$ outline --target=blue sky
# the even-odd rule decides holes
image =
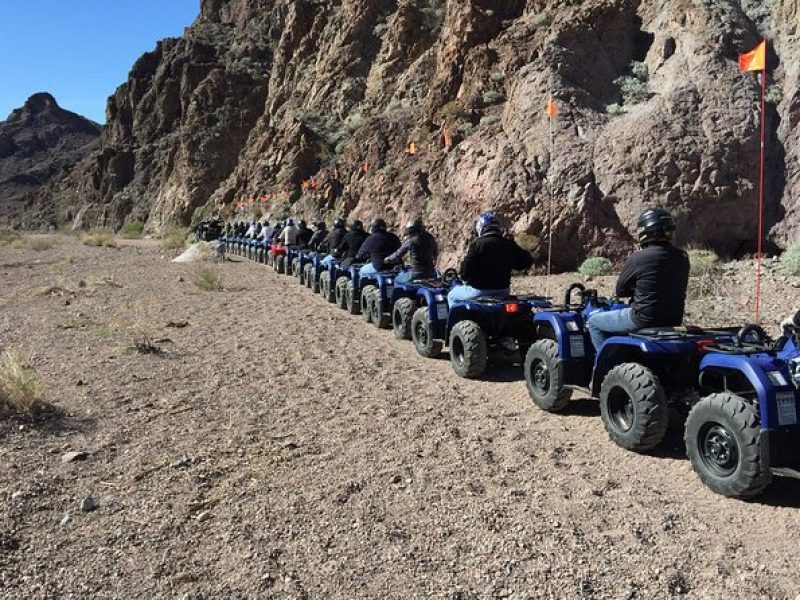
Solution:
[[[199,13],[200,0],[0,0],[0,120],[5,120],[12,110],[21,106],[32,93],[43,91],[51,92],[62,107],[88,117],[100,123],[105,123],[105,108],[107,97],[127,79],[128,72],[137,58],[146,51],[152,50],[159,39],[178,36],[193,22]]]

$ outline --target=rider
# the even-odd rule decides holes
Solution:
[[[642,328],[679,326],[683,320],[690,265],[688,255],[672,243],[675,227],[672,215],[662,208],[656,207],[645,210],[640,216],[637,223],[637,232],[641,249],[633,253],[628,259],[618,279],[615,295],[622,298],[632,297],[629,308],[594,313],[586,322],[594,346],[597,351],[605,340],[615,334],[622,334]]]
[[[400,263],[406,254],[410,254],[410,269],[402,272],[394,279],[398,283],[405,283],[412,280],[427,279],[434,279],[437,275],[434,265],[438,256],[438,246],[434,237],[427,231],[421,218],[417,217],[407,223],[405,230],[406,234],[405,240],[398,250],[385,259],[385,263]]]
[[[329,267],[334,259],[334,255],[337,249],[342,243],[348,232],[344,218],[336,218],[334,222],[332,230],[328,233],[323,242],[320,251],[325,251],[329,253],[323,258],[322,263],[325,267]]]
[[[315,224],[315,230],[308,243],[309,249],[313,251],[319,251],[328,235],[327,225],[323,220]]]
[[[286,225],[280,235],[280,239],[283,246],[292,246],[296,245],[299,232],[299,228],[295,225],[294,220],[290,218],[287,220]]]
[[[305,220],[301,220],[299,223],[297,239],[296,244],[301,247],[306,247],[308,244],[313,234],[312,230],[308,228]]]
[[[355,260],[355,258],[368,236],[364,229],[362,221],[358,220],[354,220],[351,225],[351,229],[343,238],[337,247],[333,250],[334,254],[341,260],[341,267],[348,268]]]
[[[262,228],[261,239],[268,244],[271,240],[275,230],[270,224],[267,220],[265,220]]]
[[[365,277],[386,270],[388,266],[385,262],[385,259],[400,248],[401,244],[400,240],[397,235],[387,230],[387,225],[384,219],[380,218],[374,218],[371,223],[370,228],[371,235],[366,239],[360,248],[355,258],[356,262],[367,259],[371,260],[363,266],[360,271],[360,276]]]
[[[448,303],[458,300],[468,300],[481,296],[508,296],[510,291],[511,272],[515,270],[527,270],[533,263],[533,258],[513,240],[503,235],[500,224],[492,213],[483,213],[478,218],[475,230],[478,236],[470,245],[461,267],[461,278],[465,284],[454,286],[448,294]]]

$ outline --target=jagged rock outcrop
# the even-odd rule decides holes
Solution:
[[[74,113],[61,109],[51,94],[39,93],[30,97],[21,108],[14,110],[6,121],[0,123],[0,222],[11,214],[20,211],[25,196],[47,184],[64,170],[82,159],[93,150],[100,135],[99,125]]]
[[[551,209],[556,266],[566,269],[591,253],[620,258],[631,248],[634,217],[646,204],[659,203],[676,212],[682,241],[708,245],[731,255],[753,250],[758,190],[758,82],[753,74],[739,74],[736,57],[766,35],[770,40],[770,88],[766,218],[772,244],[781,247],[800,239],[796,216],[800,183],[797,1],[775,0],[767,5],[756,0],[203,0],[199,18],[180,40],[166,40],[136,63],[128,80],[111,99],[100,151],[31,202],[41,219],[60,220],[84,210],[84,223],[118,226],[127,218],[145,219],[153,229],[172,222],[186,224],[214,211],[250,218],[254,213],[370,217],[379,213],[398,225],[415,213],[425,214],[451,259],[463,250],[476,212],[495,209],[531,244],[548,239]],[[554,153],[544,104],[551,93],[560,109],[553,126]],[[238,201],[267,195],[270,202],[237,208]],[[313,177],[318,185],[301,187],[303,180]]]

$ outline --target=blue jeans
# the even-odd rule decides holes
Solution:
[[[503,297],[508,296],[510,291],[508,288],[504,289],[488,290],[490,289],[478,289],[464,284],[453,287],[448,294],[448,303],[451,304],[455,301],[464,301],[473,299],[482,296]]]
[[[587,322],[587,326],[596,352],[598,351],[605,341],[610,337],[617,334],[624,334],[639,329],[633,320],[633,312],[631,308],[598,312],[590,316]]]
[[[360,268],[359,275],[361,278],[369,276],[374,275],[378,272],[371,263],[367,263]]]
[[[326,267],[330,267],[330,266],[334,259],[333,255],[329,254],[323,258],[319,263]]]

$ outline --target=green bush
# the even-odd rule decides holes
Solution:
[[[222,291],[223,288],[221,275],[218,270],[210,267],[199,267],[194,273],[193,278],[193,282],[200,290],[209,292],[214,291]]]
[[[144,223],[140,221],[134,221],[127,223],[121,228],[119,233],[122,238],[131,239],[141,238],[144,228]]]
[[[0,401],[8,406],[19,414],[30,414],[42,400],[42,381],[36,371],[25,364],[20,354],[14,350],[9,350],[0,355]]]
[[[633,61],[631,64],[631,71],[634,77],[638,79],[643,82],[647,82],[649,79],[649,71],[646,63],[637,61]]]
[[[85,245],[100,247],[117,248],[118,246],[114,238],[113,233],[107,230],[101,230],[103,229],[89,232],[81,235],[80,240]]]
[[[530,20],[531,25],[534,29],[538,29],[540,27],[549,25],[552,21],[550,15],[547,13],[538,13],[534,14]]]
[[[626,113],[624,107],[617,103],[614,103],[607,105],[606,110],[607,114],[614,115],[618,115]]]
[[[604,257],[592,257],[586,259],[579,267],[578,272],[585,277],[594,277],[609,274],[613,266],[612,262],[608,259]]]
[[[786,273],[792,275],[800,275],[800,245],[794,245],[786,249],[781,257],[781,266]]]
[[[481,118],[479,123],[480,127],[486,127],[494,124],[500,121],[500,117],[496,115],[488,115]]]
[[[622,76],[613,81],[620,89],[622,95],[623,103],[627,105],[636,104],[646,100],[650,97],[649,87],[646,83],[635,77],[629,76]]]
[[[163,232],[161,239],[161,247],[165,250],[169,251],[182,250],[186,244],[187,233],[183,229],[177,228],[170,228]]]
[[[690,263],[690,276],[701,276],[706,275],[714,271],[719,262],[719,256],[713,251],[708,249],[698,248],[689,248],[687,251]]]
[[[457,118],[462,116],[464,112],[462,105],[456,101],[452,101],[443,105],[440,110],[442,116],[446,118]]]
[[[475,129],[474,124],[467,122],[459,125],[457,129],[462,135],[465,138],[467,138],[473,134]]]
[[[773,84],[768,87],[766,91],[765,100],[767,103],[775,105],[779,104],[783,98],[783,93],[781,88],[778,84]]]
[[[492,105],[501,102],[505,100],[505,97],[502,93],[492,90],[483,93],[482,98],[484,105]]]

